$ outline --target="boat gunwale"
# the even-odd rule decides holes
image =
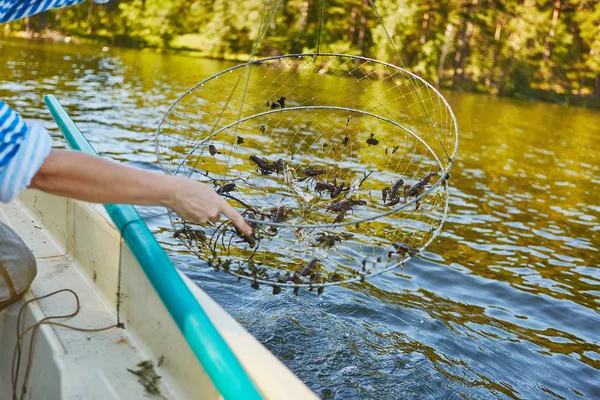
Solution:
[[[198,360],[224,399],[259,399],[263,398],[231,349],[207,315],[183,280],[165,252],[133,206],[129,205],[107,204],[104,207],[160,298],[183,335]],[[53,117],[71,149],[82,151],[89,154],[98,155],[93,148],[54,96],[48,94],[44,99]]]

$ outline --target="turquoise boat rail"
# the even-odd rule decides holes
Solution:
[[[170,260],[134,207],[129,205],[105,204],[106,210],[145,273],[202,366],[223,398],[227,400],[262,399],[261,395],[229,347],[188,288]],[[67,141],[70,148],[90,154],[97,154],[85,137],[58,101],[53,95],[47,95],[45,101],[60,130]]]

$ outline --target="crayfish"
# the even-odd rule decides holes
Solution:
[[[262,159],[254,155],[252,155],[251,157],[250,155],[250,160],[255,163],[258,167],[258,168],[263,175],[269,175],[274,172],[276,171],[276,169],[267,159],[263,158]]]
[[[382,193],[382,197],[383,201],[386,206],[390,206],[398,204],[400,200],[400,196],[399,191],[404,183],[404,179],[400,178],[393,184],[391,188],[387,187],[383,188]],[[390,202],[386,203],[386,201],[389,197]]]

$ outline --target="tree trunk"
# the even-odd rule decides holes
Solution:
[[[495,40],[498,41],[500,40],[502,29],[504,22],[504,13],[501,11],[498,15],[496,22],[496,27],[494,37]]]
[[[355,44],[356,36],[356,28],[357,12],[356,8],[353,7],[351,11],[350,23],[349,32],[350,30],[350,35],[349,39],[351,44]]]
[[[357,44],[361,55],[363,55],[364,39],[366,27],[366,17],[363,13],[361,16],[359,33],[358,36],[358,42]]]
[[[307,23],[308,17],[308,12],[310,4],[310,0],[304,0],[301,6],[300,11],[300,15],[298,23],[298,31],[295,40],[293,48],[293,52],[302,52],[302,47],[300,41],[303,36]]]
[[[454,72],[452,80],[452,86],[456,83],[461,72],[460,70],[461,62],[462,64],[463,52],[465,47],[466,29],[467,25],[463,19],[462,24],[462,29],[458,40],[456,52],[454,58],[454,65],[453,63]]]
[[[596,76],[594,85],[594,89],[592,97],[595,98],[600,98],[600,74],[599,72]]]
[[[494,38],[496,42],[495,46],[491,47],[493,53],[492,58],[493,56],[491,75],[492,82],[497,82],[497,71],[498,63],[503,44],[500,40],[504,23],[504,13],[500,12],[496,20],[496,27],[494,35]],[[497,87],[498,91],[500,89]]]
[[[463,56],[461,61],[460,70],[461,68],[460,77],[462,80],[464,77],[466,62],[470,54],[470,48],[471,40],[473,36],[474,29],[474,25],[471,21],[467,22],[466,36],[464,45]]]
[[[31,32],[30,17],[26,17],[25,20],[25,22],[26,32],[29,33]]]
[[[92,33],[93,29],[92,28],[92,23],[93,11],[94,3],[93,1],[89,1],[88,3],[87,22],[87,33],[88,35]]]
[[[422,28],[420,37],[419,42],[424,45],[426,39],[426,35],[428,27],[430,15],[428,9],[424,14],[422,20]]]
[[[360,55],[363,55],[364,39],[366,28],[366,18],[365,11],[369,5],[367,0],[363,0],[363,11],[361,12],[360,27],[358,37],[358,46],[360,53]]]
[[[454,65],[453,63],[454,72],[452,80],[452,86],[458,81],[458,78],[461,73],[460,69],[462,62],[467,32],[467,23],[466,18],[462,17],[460,22],[461,30],[457,37],[458,37],[458,40],[454,57]],[[466,13],[466,4],[468,0],[461,0],[461,10],[464,16]]]
[[[555,34],[555,30],[557,25],[561,6],[561,0],[557,0],[553,2],[554,8],[552,16],[551,26],[548,34],[545,39],[544,43],[543,64],[547,64],[551,55],[551,42]]]
[[[463,28],[459,40],[456,55],[455,53],[454,72],[452,83],[454,85],[457,81],[459,76],[462,80],[464,78],[465,62],[468,57],[470,49],[470,43],[474,30],[474,25],[472,21],[463,19]],[[464,5],[465,10],[465,14],[470,15],[473,7],[477,5],[479,0],[473,0]]]
[[[301,8],[299,24],[299,30],[300,32],[304,32],[306,26],[308,15],[308,13],[310,2],[309,0],[304,0],[304,1]]]
[[[526,23],[523,19],[522,13],[517,18],[514,28],[508,37],[506,41],[509,50],[503,70],[500,77],[499,88],[499,93],[503,93],[506,80],[512,66],[513,59],[517,56],[522,47],[526,45],[521,35],[526,30]],[[535,5],[535,0],[523,0],[523,7],[524,9],[532,7]]]
[[[438,78],[437,87],[442,82],[443,76],[445,60],[449,52],[452,41],[453,25],[450,23],[448,23],[445,34],[445,38],[444,43],[440,57],[438,71]]]

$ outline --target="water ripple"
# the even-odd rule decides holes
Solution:
[[[231,276],[214,272],[174,238],[165,209],[140,206],[140,212],[175,263],[281,359],[323,399],[474,398],[595,398],[600,392],[600,234],[600,140],[600,113],[584,109],[458,93],[446,92],[448,100],[455,109],[462,133],[460,155],[451,179],[450,213],[442,234],[421,256],[401,268],[362,284],[327,289],[322,297],[310,292],[295,298],[287,292],[274,298],[268,290],[255,291]],[[101,154],[135,167],[159,172],[154,149],[154,132],[169,104],[195,83],[232,65],[231,63],[115,49],[106,54],[93,47],[23,41],[0,41],[0,96],[30,121],[40,122],[50,130],[59,148],[65,146],[41,99],[48,93],[55,94]]]

